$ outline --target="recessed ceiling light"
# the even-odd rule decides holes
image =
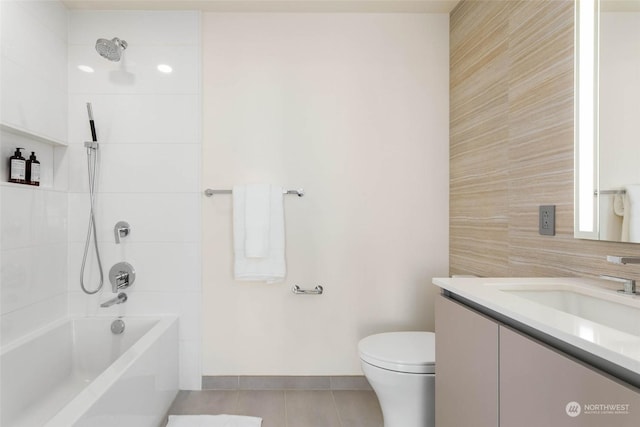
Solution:
[[[95,70],[91,67],[86,65],[78,65],[78,67],[77,68],[82,71],[88,73],[93,73],[94,71]]]
[[[157,67],[158,71],[162,72],[163,73],[167,73],[167,74],[172,72],[172,67],[166,64],[159,64]]]

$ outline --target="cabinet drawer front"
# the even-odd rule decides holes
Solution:
[[[460,427],[464,426],[485,427],[496,427],[498,414],[498,324],[492,320],[440,295],[436,302],[436,426],[441,427]]]
[[[634,388],[584,365],[553,349],[506,327],[500,327],[500,427],[534,427],[547,426],[562,427],[566,426],[591,427],[636,427],[640,425],[640,390]],[[618,409],[619,414],[603,412]],[[605,407],[593,405],[623,405]]]

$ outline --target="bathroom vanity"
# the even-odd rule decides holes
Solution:
[[[443,289],[436,302],[436,426],[441,427],[472,425],[476,426],[527,427],[550,426],[611,427],[640,425],[640,296],[626,296],[605,288],[598,282],[579,279],[539,279],[435,278],[434,283]]]

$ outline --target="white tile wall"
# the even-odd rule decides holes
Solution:
[[[41,186],[37,188],[5,182],[8,173],[5,161],[1,162],[0,213],[0,284],[1,344],[6,344],[67,314],[67,197],[62,162],[64,150],[28,136],[20,135],[2,130],[0,134],[0,157],[7,159],[17,146],[23,147],[26,158],[34,150],[41,164]],[[4,123],[44,137],[62,141],[66,141],[67,119],[67,48],[67,14],[63,5],[56,1],[1,1],[0,6],[0,69],[2,91],[0,120]]]
[[[124,220],[129,222],[133,228],[130,235],[123,241],[122,246],[134,243],[149,242],[173,242],[178,243],[199,241],[199,213],[195,210],[200,204],[200,195],[193,193],[144,193],[100,193],[97,203],[98,233],[98,240],[110,245],[115,243],[113,228],[117,221]],[[87,193],[69,193],[69,223],[74,225],[69,230],[69,242],[84,242],[88,223],[89,201]]]
[[[170,46],[181,45],[192,46],[199,45],[200,33],[200,19],[194,12],[127,11],[102,11],[97,13],[91,12],[73,12],[71,18],[73,22],[69,29],[69,44],[88,44],[92,39],[87,39],[88,34],[102,38],[109,38],[117,37],[130,41],[130,47],[134,49],[138,46]]]
[[[200,144],[167,144],[105,143],[100,146],[100,178],[99,185],[100,191],[110,193],[170,193],[193,192],[199,181],[199,168]],[[80,144],[71,144],[68,149],[69,163],[69,191],[74,192],[88,192],[86,149]],[[103,127],[118,126],[117,120],[110,123],[98,117],[95,111],[97,126]],[[163,122],[170,126],[178,126],[167,122]]]
[[[69,13],[69,125],[70,145],[68,149],[69,177],[69,305],[72,314],[111,315],[139,315],[176,314],[180,316],[180,388],[185,389],[200,389],[200,277],[201,273],[200,246],[200,153],[201,149],[200,76],[200,14],[192,12],[94,11],[74,11]],[[105,273],[118,261],[128,261],[137,269],[136,283],[128,290],[129,299],[126,303],[105,309],[99,307],[99,303],[113,296],[108,283],[100,294],[91,297],[79,292],[77,275],[79,271],[88,219],[88,189],[85,150],[81,143],[90,138],[85,102],[92,102],[100,147],[100,167],[96,216]],[[120,63],[109,62],[99,57],[93,47],[97,38],[123,38],[129,44]],[[117,246],[114,240],[113,227],[119,219],[131,223],[132,233]],[[96,264],[93,260],[88,263],[88,281],[93,288],[97,282]],[[156,66],[161,63],[172,65],[174,72],[168,75],[158,72]],[[93,66],[95,73],[84,73],[76,67],[81,64]]]
[[[10,156],[15,145],[36,151],[44,169],[41,189],[2,183],[0,208],[2,284],[1,288],[2,344],[7,343],[36,328],[67,314],[111,315],[115,313],[141,315],[176,314],[180,316],[181,389],[200,389],[200,199],[201,110],[200,105],[200,14],[192,12],[67,12],[58,1],[1,1],[2,122],[64,142],[70,134],[69,147],[58,148],[2,131],[2,158]],[[129,302],[107,309],[98,308],[100,302],[112,296],[109,284],[96,296],[87,296],[79,290],[79,273],[89,212],[85,148],[81,144],[90,138],[85,102],[92,102],[101,146],[98,188],[97,218],[105,275],[114,263],[123,259],[135,265],[138,279],[129,293]],[[130,42],[122,61],[114,64],[99,57],[94,50],[95,39],[117,37]],[[119,245],[114,244],[113,226],[118,219],[130,221],[133,233]],[[94,256],[87,263],[87,286],[97,286],[97,266]],[[173,66],[172,74],[159,73],[156,67],[160,63]],[[78,71],[78,64],[93,66],[94,74]],[[7,173],[4,163],[0,173]]]
[[[3,14],[0,18],[2,25],[1,29],[2,39],[2,55],[16,63],[34,72],[39,78],[60,88],[66,88],[66,68],[67,64],[66,51],[66,28],[50,28],[42,24],[42,22],[30,13],[33,9],[25,8],[25,2],[8,1],[3,7]],[[63,14],[62,18],[66,24],[66,18]]]
[[[1,208],[0,233],[2,237],[2,249],[0,281],[1,285],[0,311],[3,324],[8,321],[9,329],[2,337],[2,342],[5,343],[55,319],[43,314],[47,313],[56,316],[66,311],[66,301],[64,297],[66,293],[67,271],[67,200],[66,193],[44,189],[36,189],[20,185],[4,183],[0,189]],[[25,320],[34,310],[34,305],[52,305],[35,319]]]
[[[1,310],[3,314],[8,313],[38,302],[50,299],[55,296],[65,293],[66,287],[62,281],[66,276],[66,242],[54,245],[44,245],[4,251],[2,259],[5,264],[2,272],[3,292]]]
[[[139,94],[93,94],[89,97],[85,94],[71,94],[69,108],[70,113],[69,140],[73,143],[80,143],[91,138],[88,124],[85,103],[91,101],[96,115],[98,137],[102,143],[130,143],[136,141],[144,143],[161,144],[197,144],[200,139],[200,130],[199,126],[200,108],[198,95],[190,94],[148,94],[143,96]],[[100,125],[105,122],[109,123],[117,121],[118,126],[105,127]],[[173,122],[179,126],[158,126],[158,123],[170,123]]]
[[[28,333],[44,326],[57,319],[63,318],[67,315],[68,299],[66,294],[59,294],[54,297],[23,307],[22,309],[13,311],[2,315],[2,320],[0,323],[0,345],[4,345],[18,339]],[[4,260],[4,253],[1,258]]]
[[[66,75],[67,53],[66,45],[67,37],[67,15],[63,5],[59,1],[37,2],[8,0],[0,2],[0,37],[2,44],[0,55],[2,70],[0,76],[2,89],[1,116],[2,122],[62,141],[66,141],[67,119],[66,113],[67,85]]]
[[[18,2],[37,22],[34,24],[48,28],[53,32],[60,35],[66,40],[67,38],[67,10],[59,1],[45,0],[31,0],[27,1],[19,0]]]
[[[138,243],[125,241],[120,245],[106,242],[101,244],[101,257],[105,266],[109,267],[123,259],[135,266],[137,276],[135,284],[135,291],[194,292],[199,291],[199,260],[200,244],[196,242],[179,243],[175,242],[150,242]],[[79,272],[84,249],[84,242],[71,242],[69,248],[69,272]],[[77,282],[74,275],[69,287],[70,292],[78,290]],[[96,283],[96,267],[93,262],[90,269],[94,279],[91,283]],[[167,258],[173,262],[158,263],[158,260],[166,260]]]
[[[94,94],[117,93],[146,93],[150,94],[161,93],[197,93],[199,82],[198,78],[199,72],[199,48],[189,46],[157,46],[136,44],[136,40],[125,40],[130,44],[120,62],[110,62],[101,58],[94,49],[95,37],[92,44],[80,45],[69,45],[69,77],[74,85],[74,93]],[[157,69],[158,64],[168,64],[174,69],[171,74],[160,73]],[[77,65],[88,65],[94,69],[94,73],[87,73],[79,70]],[[99,35],[92,30],[92,34]]]

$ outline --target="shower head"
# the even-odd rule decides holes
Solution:
[[[97,40],[95,47],[98,53],[103,57],[111,61],[120,61],[122,52],[128,46],[127,42],[116,37],[110,40],[101,38]]]

